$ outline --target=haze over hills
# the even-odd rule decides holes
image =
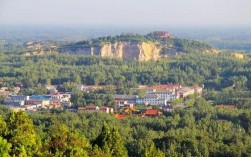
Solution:
[[[83,40],[92,39],[101,37],[106,36],[115,36],[124,32],[130,33],[134,34],[135,33],[143,35],[156,30],[162,30],[170,32],[179,38],[182,38],[205,42],[212,46],[220,49],[233,50],[238,50],[247,51],[251,50],[251,31],[250,27],[184,27],[163,26],[153,27],[149,26],[143,27],[131,27],[99,26],[80,26],[76,27],[72,26],[71,27],[61,26],[37,26],[31,25],[27,26],[1,25],[0,28],[0,41],[4,40],[6,44],[20,44],[31,41],[34,42],[48,41],[65,42],[75,42]]]

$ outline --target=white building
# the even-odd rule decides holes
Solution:
[[[166,99],[166,101],[170,101],[178,99],[180,97],[176,94],[175,90],[160,90],[152,89],[154,90],[149,90],[145,92],[148,94],[154,94],[158,96],[158,97],[162,99]]]
[[[158,105],[165,105],[167,104],[167,100],[164,98],[162,98],[158,96],[155,94],[149,94],[147,95],[143,98],[137,98],[136,101],[137,104],[143,104]]]

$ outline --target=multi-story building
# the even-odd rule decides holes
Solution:
[[[175,90],[160,90],[152,89],[154,90],[149,90],[145,92],[148,94],[156,94],[159,98],[164,99],[166,99],[166,101],[170,101],[178,99],[180,97],[176,94]]]
[[[162,98],[158,96],[155,94],[147,94],[145,97],[141,98],[137,98],[136,101],[137,104],[143,104],[158,105],[165,105],[167,104],[167,100],[164,98]]]

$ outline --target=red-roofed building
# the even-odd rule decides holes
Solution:
[[[156,109],[147,109],[142,112],[142,116],[155,117],[159,116],[163,114],[160,110]]]
[[[154,86],[153,89],[158,90],[167,90],[174,91],[179,89],[183,87],[182,86],[178,84],[165,84],[167,85],[162,85]]]
[[[86,106],[85,109],[88,110],[99,110],[99,107],[94,105],[88,105],[90,106]]]

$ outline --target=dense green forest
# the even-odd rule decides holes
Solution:
[[[0,119],[0,156],[80,156],[107,157],[111,156],[118,157],[124,156],[145,157],[152,157],[173,156],[181,157],[200,156],[206,157],[231,156],[248,157],[251,153],[250,133],[251,127],[251,110],[216,108],[202,98],[198,98],[194,103],[193,106],[173,112],[164,116],[156,118],[144,118],[132,117],[122,120],[118,120],[112,115],[108,115],[104,113],[90,113],[86,112],[72,113],[65,111],[59,111],[52,113],[31,113],[27,115],[23,112],[18,112],[14,113],[2,107],[0,111],[1,115]]]
[[[138,85],[147,85],[171,83],[177,83],[189,85],[196,84],[205,84],[205,88],[215,89],[219,89],[231,86],[235,83],[238,89],[251,89],[250,78],[251,64],[249,61],[236,59],[231,57],[226,54],[218,55],[187,55],[179,56],[155,62],[143,62],[131,61],[125,62],[121,60],[97,57],[77,56],[65,54],[61,54],[44,56],[35,56],[27,57],[16,55],[10,55],[0,54],[0,81],[6,82],[10,87],[16,81],[22,81],[25,88],[31,88],[41,84],[57,84],[57,85],[69,82],[81,83],[89,85],[121,85],[126,88],[134,87]]]

